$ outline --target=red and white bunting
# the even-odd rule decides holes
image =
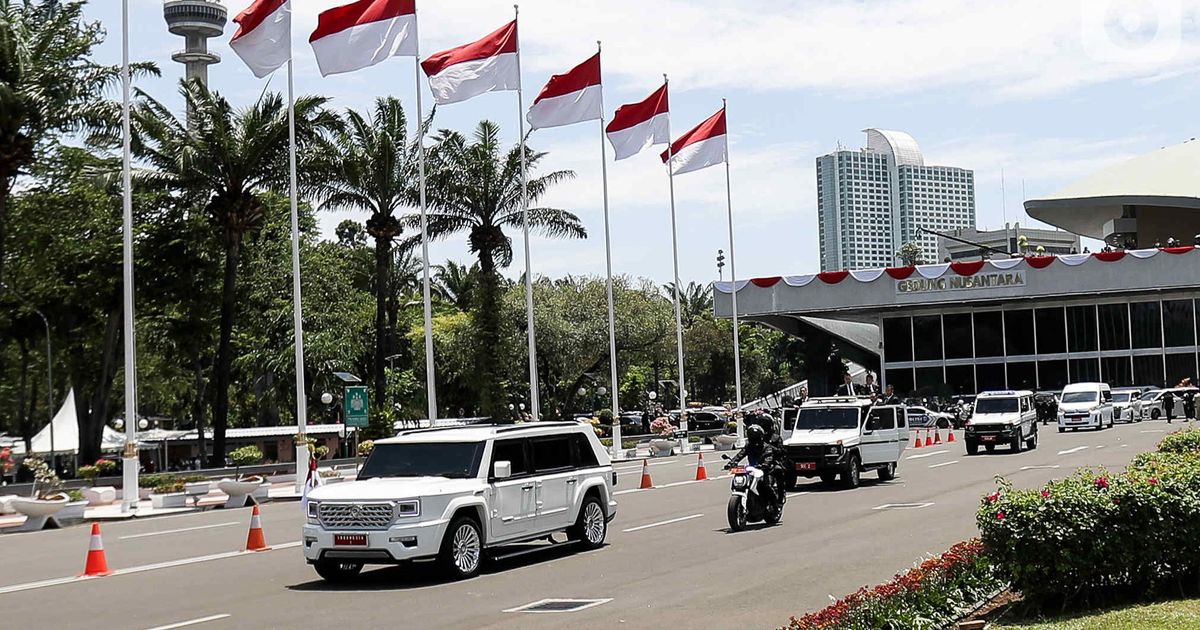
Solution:
[[[518,57],[517,22],[514,20],[496,31],[475,42],[433,54],[420,64],[428,77],[435,100],[439,105],[461,102],[488,92],[496,91],[517,90],[520,84]]]
[[[726,162],[727,158],[726,143],[726,122],[725,109],[724,108],[673,142],[669,152],[663,152],[661,157],[664,163],[670,159],[674,174],[683,174]]]
[[[564,74],[553,75],[534,101],[527,115],[527,119],[533,129],[556,127],[592,120],[596,120],[602,117],[602,95],[600,53],[595,55]]]
[[[354,71],[375,65],[393,56],[417,56],[417,27],[415,0],[361,0],[329,9],[319,15],[318,24],[309,40],[323,76]]]
[[[263,78],[290,60],[291,56],[291,13],[290,0],[256,0],[233,20],[240,26],[230,41],[230,46],[250,69],[256,77]]]
[[[606,134],[614,150],[614,159],[619,160],[631,157],[649,146],[669,143],[669,121],[668,88],[665,84],[641,102],[624,105],[617,109],[612,120],[605,128]]]

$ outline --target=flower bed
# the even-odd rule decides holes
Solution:
[[[1003,479],[997,492],[983,498],[976,516],[983,543],[1001,575],[1033,605],[1077,601],[1093,606],[1133,598],[1144,598],[1175,591],[1183,584],[1192,584],[1200,565],[1200,491],[1200,431],[1185,431],[1166,436],[1156,452],[1138,454],[1122,474],[1099,470],[1085,470],[1037,489],[1015,489]]]
[[[940,628],[956,620],[1004,586],[984,554],[984,547],[977,539],[956,544],[944,554],[925,561],[905,573],[896,575],[892,581],[870,588],[865,587],[825,608],[798,618],[793,617],[785,628],[792,630],[872,630],[883,628]]]

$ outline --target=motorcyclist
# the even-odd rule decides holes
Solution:
[[[747,422],[746,432],[747,444],[733,456],[729,460],[725,466],[727,470],[732,468],[744,457],[748,459],[749,464],[762,470],[770,481],[770,486],[777,500],[781,502],[784,489],[784,466],[786,459],[786,453],[779,438],[768,439],[767,433],[760,424]]]

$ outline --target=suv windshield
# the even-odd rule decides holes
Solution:
[[[1014,413],[1018,411],[1018,398],[980,398],[976,400],[975,414]]]
[[[379,444],[375,446],[358,476],[359,480],[383,477],[412,477],[435,476],[451,478],[469,478],[477,475],[484,446],[483,442],[464,443],[423,443]]]
[[[825,408],[816,407],[801,409],[796,420],[795,431],[821,429],[856,429],[859,425],[859,413],[857,408]]]
[[[1097,398],[1097,393],[1094,391],[1083,391],[1079,392],[1064,393],[1062,402],[1066,404],[1075,403],[1085,403],[1096,402]]]

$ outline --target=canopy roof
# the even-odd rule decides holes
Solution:
[[[73,388],[50,423],[35,435],[31,441],[31,450],[33,454],[51,454],[51,427],[53,427],[53,451],[59,454],[70,454],[79,451],[79,433]],[[102,435],[101,450],[108,452],[121,451],[124,445],[125,437],[105,424]]]

